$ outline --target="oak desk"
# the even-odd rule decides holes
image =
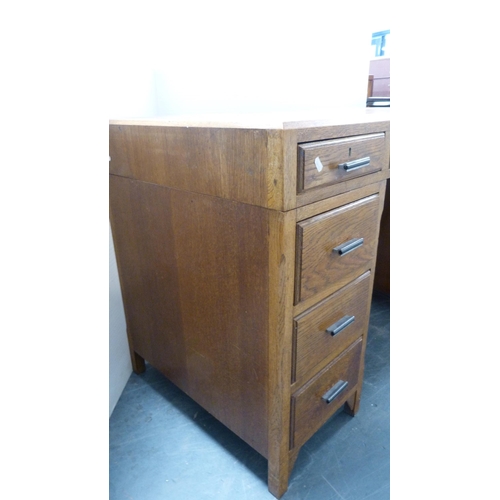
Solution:
[[[137,373],[143,371],[145,359],[268,460],[268,489],[278,498],[287,490],[289,475],[302,445],[342,406],[353,415],[359,410],[366,341],[381,214],[389,171],[390,126],[387,110],[361,110],[334,113],[314,120],[278,120],[270,116],[217,117],[208,119],[180,118],[110,121],[110,217],[124,304],[133,368]]]

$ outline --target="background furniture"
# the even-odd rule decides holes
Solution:
[[[369,93],[368,97],[390,97],[390,58],[379,58],[370,60],[369,71],[369,80],[372,79],[371,84],[369,83]]]
[[[342,406],[353,416],[359,409],[368,323],[380,221],[389,166],[390,126],[386,110],[359,110],[315,120],[279,121],[265,117],[197,121],[181,119],[110,122],[110,215],[127,323],[127,329],[134,371],[141,373],[145,359],[268,460],[268,487],[277,498],[287,490],[288,477],[302,445]]]

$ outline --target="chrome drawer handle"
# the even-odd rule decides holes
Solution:
[[[354,322],[355,318],[355,316],[350,316],[346,315],[338,321],[327,328],[327,332],[331,333],[332,336],[335,336],[352,323]]]
[[[346,242],[339,246],[334,248],[333,251],[339,254],[340,255],[344,255],[354,250],[362,245],[364,241],[364,238],[356,238]]]
[[[338,165],[339,169],[343,169],[346,171],[350,171],[367,166],[370,164],[370,157],[367,157],[347,162]]]
[[[336,383],[333,387],[322,396],[322,399],[328,404],[330,404],[348,385],[348,381],[344,381],[340,380],[340,381]]]

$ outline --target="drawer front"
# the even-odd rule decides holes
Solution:
[[[294,353],[295,367],[291,382],[301,382],[306,380],[330,361],[339,355],[350,345],[367,331],[369,314],[370,284],[371,273],[367,272],[359,278],[302,314],[295,319],[295,331]]]
[[[362,350],[362,339],[360,339],[336,359],[307,384],[292,396],[292,420],[290,449],[304,444],[346,400],[348,396],[358,384],[359,372]]]
[[[384,132],[378,133],[298,144],[298,193],[317,187],[346,181],[350,179],[374,173],[382,169],[385,156],[386,136]]]
[[[378,235],[379,194],[368,197],[300,222],[297,225],[297,252],[295,294],[295,304],[329,289],[333,291],[345,285],[359,276],[370,268],[376,252]]]

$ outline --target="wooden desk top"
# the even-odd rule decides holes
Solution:
[[[319,127],[345,125],[359,123],[370,123],[390,120],[390,108],[368,108],[338,108],[281,113],[250,113],[226,114],[175,115],[159,117],[122,119],[110,120],[110,125],[127,125],[177,127],[224,128],[290,130]]]

